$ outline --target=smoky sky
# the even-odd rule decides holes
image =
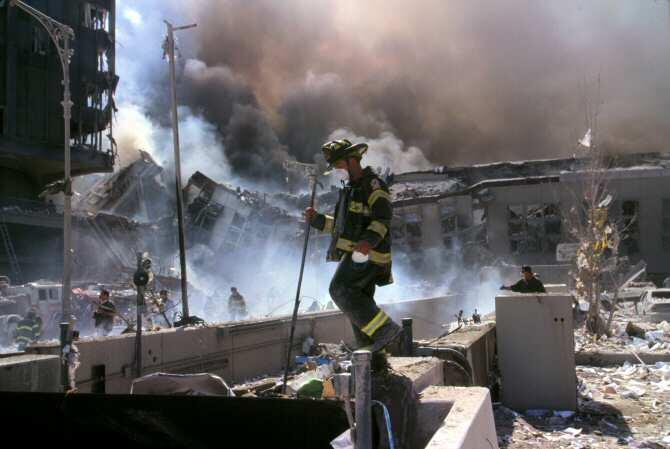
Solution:
[[[179,101],[215,126],[221,135],[224,153],[236,175],[264,180],[280,178],[281,159],[290,157],[310,163],[322,143],[335,131],[345,129],[357,136],[375,137],[390,132],[408,147],[419,147],[430,163],[444,165],[573,155],[576,141],[586,130],[585,103],[599,97],[598,134],[601,145],[611,152],[665,151],[670,133],[670,18],[668,1],[578,0],[551,1],[533,0],[417,0],[370,0],[363,2],[340,0],[201,0],[187,4],[188,12],[198,23],[198,28],[183,38],[192,54],[186,55],[180,72]],[[158,95],[155,102],[164,103],[165,97]]]

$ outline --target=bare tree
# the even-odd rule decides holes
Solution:
[[[578,245],[574,268],[572,274],[575,281],[575,288],[577,296],[586,300],[589,304],[586,326],[589,331],[599,337],[608,334],[613,315],[613,309],[606,323],[601,317],[601,295],[605,273],[611,274],[616,271],[619,260],[619,247],[622,237],[622,226],[610,217],[610,208],[613,203],[614,195],[609,186],[609,170],[613,161],[598,144],[598,121],[600,106],[600,80],[597,79],[597,96],[593,101],[584,94],[585,118],[588,131],[578,143],[585,153],[586,161],[573,194],[573,204],[566,218],[569,234]]]

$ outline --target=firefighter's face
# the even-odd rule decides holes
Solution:
[[[337,160],[333,165],[334,168],[337,169],[348,170],[348,164],[346,160]]]
[[[533,276],[532,272],[524,271],[523,274],[524,279],[527,281],[531,280]]]

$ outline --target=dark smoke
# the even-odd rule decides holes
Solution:
[[[670,35],[666,2],[619,2],[607,0],[568,0],[560,2],[459,0],[410,2],[398,0],[355,2],[299,0],[203,0],[190,7],[200,26],[191,34],[198,61],[187,61],[181,81],[181,101],[216,126],[223,135],[224,151],[235,173],[249,178],[280,179],[280,163],[287,155],[309,163],[320,146],[335,130],[346,129],[353,135],[375,138],[389,132],[408,146],[417,146],[433,164],[471,163],[498,160],[567,156],[575,151],[574,143],[586,129],[583,102],[598,89],[603,100],[599,117],[601,143],[611,152],[664,151],[670,135],[667,112],[670,106]],[[601,78],[600,89],[592,81]]]
[[[263,113],[258,109],[251,106],[235,105],[233,109],[233,114],[224,131],[225,136],[224,145],[228,150],[226,154],[232,168],[238,173],[258,181],[276,180],[281,174],[278,170],[282,165],[283,161],[290,158],[288,154],[280,143]]]

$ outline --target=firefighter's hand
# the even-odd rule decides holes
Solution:
[[[372,246],[368,241],[362,240],[355,245],[354,251],[361,253],[367,256],[369,252],[372,248]]]
[[[313,208],[313,207],[309,207],[305,209],[304,214],[305,219],[309,222],[311,222],[314,217],[317,213],[316,209]]]

